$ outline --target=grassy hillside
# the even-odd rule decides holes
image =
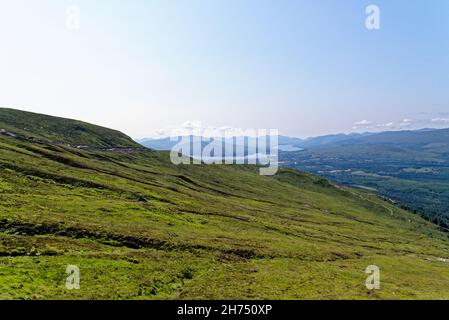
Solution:
[[[0,119],[10,134],[0,134],[0,298],[29,299],[193,299],[209,298],[247,299],[440,298],[449,298],[448,239],[435,226],[384,201],[369,193],[335,186],[320,178],[293,170],[283,169],[274,177],[259,176],[257,168],[249,166],[172,166],[167,154],[138,148],[116,149],[111,139],[106,145],[102,136],[79,135],[82,141],[60,129],[56,123],[70,127],[79,122],[50,118],[42,128],[27,126],[26,137],[23,126],[15,128],[14,124],[35,116],[15,111],[16,121]],[[381,269],[381,291],[368,291],[365,287],[365,268],[373,263]],[[66,265],[78,265],[81,271],[81,290],[68,291],[65,287]],[[114,149],[81,149],[67,146],[68,141],[73,145],[94,143]],[[132,146],[133,142],[119,134],[113,137],[119,146]],[[82,124],[90,129],[99,131],[98,127]],[[43,138],[29,140],[30,136]]]

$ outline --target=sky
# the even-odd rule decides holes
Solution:
[[[77,119],[120,130],[134,138],[152,137],[159,134],[168,134],[174,128],[198,125],[215,128],[276,129],[283,135],[304,137],[343,132],[393,130],[429,127],[449,127],[449,0],[315,0],[94,0],[0,0],[0,106]],[[365,10],[370,4],[379,7],[380,29],[369,30],[365,24],[368,15]]]

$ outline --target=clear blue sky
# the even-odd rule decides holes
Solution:
[[[156,130],[179,125],[187,121],[202,121],[206,126],[279,129],[282,134],[300,137],[339,132],[392,129],[433,126],[449,126],[449,0],[390,0],[386,1],[328,0],[305,1],[295,0],[126,0],[39,0],[0,0],[0,105],[79,119],[118,129],[136,138],[155,135]],[[381,30],[365,29],[365,8],[372,3],[380,7]],[[80,30],[66,29],[66,8],[76,4],[80,10]]]

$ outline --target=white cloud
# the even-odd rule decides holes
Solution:
[[[380,124],[376,125],[376,127],[383,128],[390,128],[395,126],[395,123],[394,122],[390,122],[388,123]]]
[[[406,118],[402,120],[402,121],[398,123],[398,127],[402,128],[411,126],[415,121],[411,119]]]
[[[156,129],[156,135],[158,136],[162,136],[160,137],[165,136],[167,135],[167,133],[165,129],[158,129],[157,131]]]
[[[358,122],[355,122],[354,125],[356,126],[364,126],[372,124],[370,121],[366,120],[362,120]]]
[[[372,123],[368,120],[364,120],[354,123],[351,130],[371,130],[375,131],[398,130],[411,130],[429,127],[434,128],[440,128],[449,126],[449,113],[445,116],[440,113],[434,115],[434,118],[424,117],[415,117],[417,118],[407,117],[389,122]],[[428,115],[427,113],[424,115]]]
[[[155,133],[157,135],[152,137],[157,138],[174,137],[194,135],[194,136],[213,137],[221,137],[230,136],[235,137],[244,136],[255,137],[270,134],[270,130],[265,130],[260,131],[256,129],[250,129],[252,128],[245,129],[228,126],[214,127],[216,126],[205,126],[199,121],[187,121],[179,126],[170,126],[156,130]]]
[[[202,128],[202,125],[200,121],[186,121],[186,122],[182,124],[181,129],[189,130],[193,130],[197,129]]]
[[[449,123],[449,118],[435,118],[430,121],[433,123]]]

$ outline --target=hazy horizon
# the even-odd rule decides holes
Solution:
[[[234,130],[239,130],[243,131],[248,128],[233,128],[228,126],[219,128],[217,127],[212,127],[202,126],[196,127],[192,126],[192,122],[188,122],[176,127],[176,132],[172,134],[158,134],[151,136],[135,137],[131,136],[128,132],[120,130],[116,128],[104,126],[100,124],[87,121],[83,119],[73,118],[69,118],[72,120],[76,120],[85,122],[110,129],[117,130],[129,136],[136,141],[142,141],[146,139],[151,139],[155,140],[173,137],[193,135],[190,131],[197,129],[205,131],[210,130],[219,130],[217,131]],[[449,126],[439,125],[441,126],[429,126],[410,128],[397,128],[372,131],[368,130],[364,131],[332,132],[317,135],[307,136],[299,136],[287,135],[280,132],[278,136],[283,136],[291,138],[306,139],[320,137],[330,135],[338,135],[342,134],[346,135],[357,134],[373,134],[385,132],[415,131],[428,129],[430,130],[449,129]],[[5,108],[36,113],[40,114],[38,112],[25,109],[27,108],[21,109],[4,106],[0,106],[0,108]],[[53,114],[45,114],[47,115],[57,117],[61,117]],[[202,135],[206,137],[213,137],[211,136]]]

